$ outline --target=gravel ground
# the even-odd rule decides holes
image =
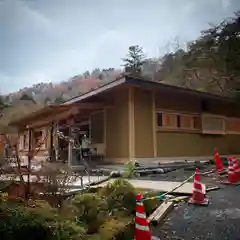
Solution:
[[[187,240],[193,239],[210,240],[235,240],[240,239],[240,186],[225,186],[217,183],[210,177],[202,177],[201,181],[209,186],[219,186],[222,188],[208,193],[209,202],[209,206],[196,206],[185,203],[178,204],[174,210],[169,214],[162,225],[152,230],[153,234],[161,239],[173,239],[178,240],[182,239]],[[181,169],[167,174],[163,174],[155,176],[146,177],[144,179],[177,181],[182,181],[192,174],[192,171],[185,171]],[[200,171],[207,171],[207,169],[203,169]]]

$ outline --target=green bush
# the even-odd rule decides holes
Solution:
[[[9,203],[3,195],[0,202],[0,235],[3,240],[23,239],[26,240],[30,239],[61,240],[69,240],[90,239],[94,240],[127,239],[131,239],[133,229],[128,227],[128,223],[133,221],[135,217],[135,188],[126,180],[122,179],[118,179],[94,193],[88,192],[76,195],[73,197],[64,201],[60,208],[51,207],[46,201],[36,201],[28,202],[28,205],[17,205],[13,202]]]
[[[7,206],[1,206],[0,213],[0,233],[1,239],[51,239],[52,234],[50,229],[45,225],[45,219],[41,216],[33,214],[28,211],[23,207],[20,207],[10,208]]]
[[[65,221],[59,221],[54,223],[51,227],[53,227],[54,230],[53,231],[54,239],[59,240],[76,240],[83,239],[86,233],[86,231],[84,227],[79,225],[77,222],[72,221],[68,220],[63,220]]]
[[[88,233],[93,233],[98,232],[98,230],[100,226],[105,220],[108,214],[107,207],[106,203],[103,198],[102,198],[96,194],[92,193],[85,193],[80,195],[80,194],[75,196],[72,200],[71,202],[77,209],[77,215],[78,221],[85,223],[88,229]]]
[[[20,206],[6,204],[0,204],[0,233],[1,239],[5,239],[7,240],[11,239],[18,240],[24,239],[25,240],[31,239],[60,240],[76,240],[85,235],[85,228],[78,226],[74,221],[64,221],[57,215],[55,210],[45,204],[39,206],[39,202],[38,204],[30,206]],[[43,206],[45,205],[45,209]]]
[[[136,162],[131,160],[132,161],[127,162],[124,166],[125,167],[124,170],[123,177],[126,178],[132,178],[138,176],[138,175],[135,170],[136,166]]]
[[[136,196],[134,187],[126,180],[122,179],[116,179],[115,181],[111,183],[112,182],[109,183],[99,191],[100,196],[105,196],[107,203],[108,208],[110,212],[114,215],[116,212],[116,214],[127,215],[127,216],[135,211],[136,201]]]
[[[113,218],[108,219],[110,220],[105,221],[103,225],[101,225],[101,226],[98,233],[92,235],[88,235],[86,239],[91,240],[131,240],[133,239],[135,227],[133,226],[132,221],[129,220],[129,218],[118,218],[120,219]]]
[[[99,230],[99,234],[101,237],[101,239],[108,240],[115,240],[118,234],[123,233],[125,229],[125,227],[127,223],[126,219],[115,219],[113,218],[107,221],[101,226]]]

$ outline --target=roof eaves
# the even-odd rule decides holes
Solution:
[[[113,88],[118,86],[126,82],[126,78],[123,76],[121,76],[121,77],[115,80],[103,85],[102,86],[98,88],[85,93],[77,97],[73,98],[69,100],[62,104],[66,105],[70,104],[75,103],[82,100],[93,96],[106,91]]]
[[[12,121],[10,121],[9,126],[12,126],[21,125],[21,123],[30,119],[35,118],[35,117],[53,109],[54,109],[58,106],[56,105],[49,105],[47,106],[46,106],[42,108],[25,115],[20,118],[16,119]]]
[[[168,91],[174,90],[179,92],[180,93],[198,96],[204,98],[213,99],[231,102],[236,102],[233,98],[227,97],[222,96],[205,92],[201,92],[196,90],[170,85],[157,82],[150,81],[143,79],[132,77],[127,77],[126,82],[126,83],[136,85],[147,86],[156,88],[164,90],[170,90]]]

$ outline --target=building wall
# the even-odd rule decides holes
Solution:
[[[112,159],[118,161],[126,161],[129,157],[129,89],[126,87],[121,87],[115,90],[112,90],[112,94],[113,98],[112,101],[113,107],[106,109],[106,134],[105,138],[106,144],[106,159]]]
[[[153,139],[154,141],[153,134],[154,134],[153,129],[153,93],[150,91],[144,90],[140,88],[135,88],[134,91],[134,122],[135,144],[135,157],[138,158],[153,158],[154,156],[154,144]]]
[[[240,142],[240,135],[236,134],[217,135],[203,134],[199,132],[177,131],[165,131],[157,130],[157,157],[180,157],[203,156],[209,156],[213,154],[213,148],[217,147],[220,154],[240,154],[239,140]],[[185,97],[181,95],[173,95],[164,93],[160,93],[156,95],[156,109],[164,109],[177,111],[181,112],[182,111],[190,113],[201,113],[201,99],[194,97]],[[217,114],[232,117],[239,117],[239,112],[233,104],[220,103],[216,101],[211,101],[209,104],[208,112],[213,114]]]
[[[219,152],[219,153],[223,155],[232,154],[240,154],[239,144],[238,143],[240,139],[240,135],[229,135],[223,136],[215,135],[217,136],[209,135],[204,135],[192,133],[178,133],[174,132],[170,133],[166,132],[157,132],[157,151],[158,157],[181,157],[204,156],[208,156],[213,155],[213,150],[216,146]]]

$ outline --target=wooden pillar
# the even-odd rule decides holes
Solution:
[[[129,127],[129,160],[133,160],[135,157],[135,128],[134,123],[135,119],[134,112],[134,88],[130,87],[129,86],[128,93],[128,109]]]
[[[32,133],[34,131],[30,128],[28,128],[28,156],[27,154],[28,159],[28,163],[27,170],[28,168],[27,181],[27,187],[25,193],[25,198],[28,199],[30,192],[30,186],[31,188],[30,184],[31,168],[31,163],[34,156],[34,152],[33,149],[34,151],[32,144]]]
[[[28,157],[28,166],[31,167],[31,161],[34,156],[31,154],[33,150],[33,146],[32,142],[33,144],[33,138],[32,140],[33,136],[33,130],[30,128],[28,128],[28,154],[29,152]]]
[[[152,117],[153,123],[152,121],[153,133],[153,144],[154,158],[157,158],[157,139],[156,124],[157,126],[156,119],[156,105],[155,101],[156,95],[154,91],[152,94],[152,115],[153,113]]]
[[[59,130],[59,125],[58,121],[55,125],[54,132],[55,130],[55,134],[54,137],[55,135],[54,143],[55,149],[56,161],[60,160],[59,159],[59,138],[57,133]]]
[[[72,150],[73,147],[71,141],[69,141],[68,144],[68,166],[71,167],[72,163],[72,152],[73,148]],[[69,136],[70,138],[72,134],[72,130],[70,126],[69,128]]]
[[[49,154],[49,158],[50,162],[54,162],[56,159],[54,158],[54,154],[53,141],[54,127],[54,122],[51,123],[50,132],[50,139]]]
[[[104,108],[104,127],[103,125],[104,129],[104,157],[106,157],[106,153],[107,141],[107,108]]]

